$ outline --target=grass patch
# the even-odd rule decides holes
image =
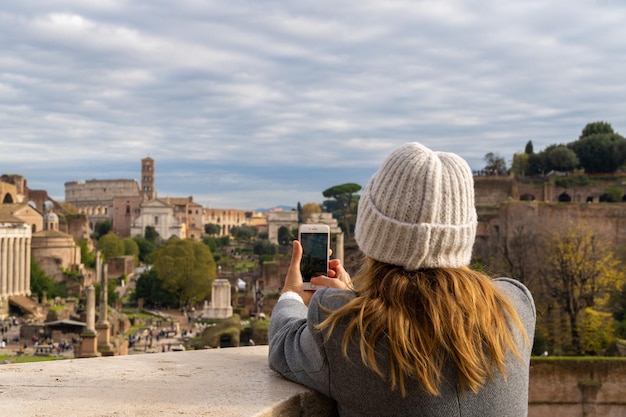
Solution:
[[[554,361],[560,361],[593,362],[621,362],[626,361],[626,357],[620,357],[598,356],[533,356],[532,359],[534,361],[547,361],[545,362]]]
[[[61,356],[44,356],[22,355],[0,355],[0,363],[8,362],[13,364],[18,363],[41,362],[45,362],[59,360],[68,359]]]

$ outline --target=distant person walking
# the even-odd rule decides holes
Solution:
[[[493,279],[469,268],[477,224],[472,173],[466,162],[455,154],[432,151],[418,143],[408,143],[392,152],[364,189],[359,202],[355,234],[356,240],[365,257],[361,269],[352,280],[338,260],[330,260],[327,276],[313,278],[311,283],[327,287],[314,292],[304,291],[299,267],[302,254],[300,243],[294,241],[292,258],[281,296],[273,311],[269,331],[269,361],[271,368],[292,380],[319,391],[335,400],[340,416],[434,416],[519,417],[527,415],[530,352],[535,324],[535,306],[530,292],[518,281],[506,278]]]

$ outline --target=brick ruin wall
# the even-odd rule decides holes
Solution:
[[[592,177],[586,185],[563,187],[557,186],[557,181],[541,178],[517,179],[511,176],[474,176],[476,203],[476,207],[495,206],[502,202],[507,201],[531,200],[545,202],[558,202],[561,195],[566,195],[574,202],[591,202],[596,203],[601,201],[601,197],[607,193],[608,189],[621,189],[622,198],[626,198],[626,177]],[[561,177],[565,179],[571,179],[571,183],[575,185],[577,177]]]
[[[509,243],[522,231],[535,234],[548,233],[563,227],[578,226],[593,230],[597,235],[618,247],[626,246],[626,203],[599,203],[601,195],[606,194],[607,188],[621,188],[626,195],[626,187],[621,179],[610,182],[592,182],[589,186],[581,187],[560,188],[546,182],[540,183],[526,183],[515,180],[511,177],[475,177],[476,204],[478,215],[477,237],[474,247],[474,254],[477,259],[495,259],[500,255],[498,249]],[[558,196],[566,192],[572,203],[558,201]],[[520,201],[522,195],[534,195],[535,201]]]
[[[560,359],[550,359],[538,358],[531,360],[529,394],[529,410],[528,417],[558,416],[563,417],[619,417],[626,416],[626,397],[623,392],[626,385],[626,360],[612,359]]]

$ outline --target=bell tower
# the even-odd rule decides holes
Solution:
[[[142,159],[142,164],[141,171],[142,175],[141,186],[142,194],[145,200],[151,200],[155,198],[155,163],[153,159],[149,157]]]

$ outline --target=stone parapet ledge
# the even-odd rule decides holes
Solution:
[[[64,360],[49,362],[0,365],[0,407],[3,415],[14,417],[27,416],[63,417],[126,416],[172,416],[269,417],[274,416],[297,417],[330,416],[333,412],[333,405],[328,399],[304,387],[286,380],[268,368],[267,362],[268,346],[234,348]]]
[[[529,417],[559,416],[586,417],[621,417],[626,416],[626,358],[596,358],[592,357],[578,358],[556,358],[535,358],[531,361],[529,393]]]

